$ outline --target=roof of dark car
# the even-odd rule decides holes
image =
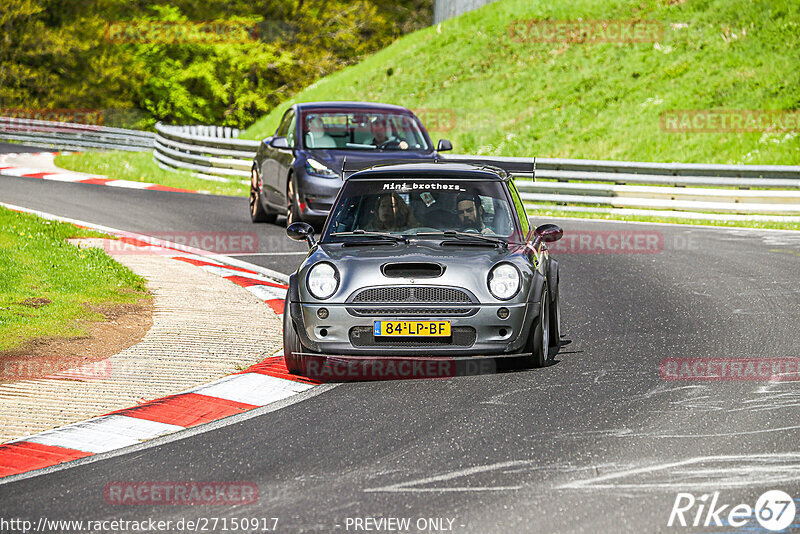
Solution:
[[[508,181],[512,176],[501,168],[483,165],[459,163],[423,162],[425,163],[412,163],[381,165],[375,166],[355,173],[347,178],[347,180],[359,180],[384,179],[393,176],[401,176],[405,178],[439,178],[448,177],[464,179],[473,179],[493,181]]]
[[[369,110],[382,109],[380,110],[403,112],[407,113],[411,111],[406,107],[390,104],[370,102],[342,101],[325,101],[321,102],[310,102],[293,104],[298,110],[325,109],[333,108],[340,109]]]

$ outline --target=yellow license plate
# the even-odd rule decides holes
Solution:
[[[449,321],[374,321],[374,336],[392,336],[415,337],[425,336],[426,337],[447,337],[451,336],[451,326]]]

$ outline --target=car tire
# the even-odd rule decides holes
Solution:
[[[531,354],[525,357],[525,363],[526,367],[530,367],[537,368],[546,366],[549,356],[549,352],[548,348],[550,335],[550,309],[549,296],[546,285],[541,294],[539,315],[534,321],[525,346],[523,352]]]
[[[549,341],[550,345],[549,350],[549,356],[552,358],[557,354],[560,348],[561,324],[561,316],[559,292],[559,280],[556,278],[555,288],[550,311],[550,332]]]
[[[255,223],[274,222],[277,217],[277,214],[265,209],[261,201],[259,182],[255,169],[253,169],[251,179],[249,203],[249,207],[251,222]]]
[[[300,212],[299,207],[297,204],[297,195],[295,191],[295,187],[294,182],[290,176],[287,186],[287,227],[295,222],[302,222],[302,216]]]
[[[306,357],[298,353],[307,352],[307,349],[303,346],[295,327],[294,323],[291,318],[288,293],[285,302],[283,324],[284,360],[290,374],[302,375],[306,365]]]

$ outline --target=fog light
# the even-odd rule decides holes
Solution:
[[[497,316],[501,319],[506,319],[509,317],[510,313],[508,309],[509,308],[502,307],[497,310]]]
[[[329,311],[325,308],[324,307],[318,309],[317,314],[320,319],[327,319],[329,315]]]

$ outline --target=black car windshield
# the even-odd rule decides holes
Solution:
[[[421,238],[449,238],[444,232],[482,235],[517,242],[521,240],[504,184],[498,181],[459,180],[449,177],[440,179],[434,178],[388,178],[384,180],[355,180],[346,182],[331,215],[322,239],[323,243],[341,242],[356,239],[368,240],[376,232],[405,236],[417,236]]]
[[[304,148],[311,149],[371,150],[414,151],[429,151],[430,147],[417,120],[410,114],[373,111],[337,111],[304,112],[301,123]]]

